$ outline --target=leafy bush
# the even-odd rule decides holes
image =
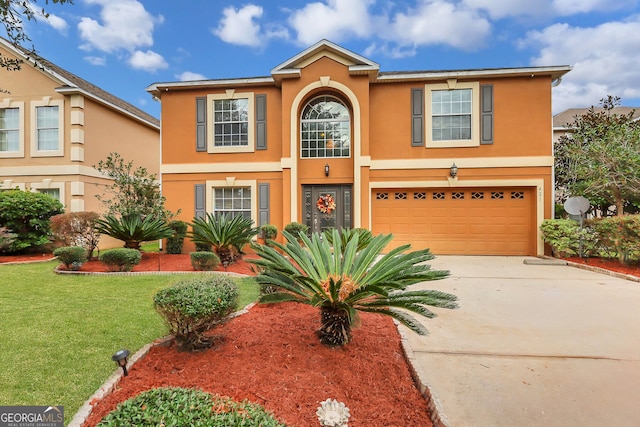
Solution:
[[[56,215],[51,218],[51,227],[54,237],[66,246],[81,246],[86,249],[87,255],[89,259],[93,257],[93,252],[98,245],[100,238],[100,233],[96,231],[95,227],[100,215],[96,212],[73,212]]]
[[[5,227],[17,236],[8,248],[7,252],[16,252],[45,245],[50,242],[50,217],[64,212],[64,207],[60,202],[49,195],[35,192],[16,190],[0,191],[0,227]]]
[[[277,227],[273,225],[269,224],[265,224],[259,227],[259,236],[265,241],[269,239],[273,240],[277,237],[278,231]]]
[[[120,272],[131,271],[135,265],[139,264],[141,260],[141,254],[138,250],[126,248],[115,248],[100,254],[99,259],[104,264],[113,272]]]
[[[0,227],[0,252],[3,252],[11,247],[17,236],[17,234],[10,232],[8,228],[4,227]]]
[[[363,228],[358,228],[350,229],[344,228],[339,231],[340,241],[342,247],[346,247],[346,244],[352,239],[355,234],[359,236],[357,250],[358,252],[368,246],[371,241],[373,237],[372,233],[368,230]],[[334,234],[332,229],[323,232],[323,237],[328,241],[330,245],[335,246],[335,243],[333,239]]]
[[[576,221],[569,219],[545,219],[541,224],[540,228],[544,242],[550,245],[555,256],[573,255],[577,254],[579,249],[580,227]]]
[[[216,254],[212,252],[194,252],[190,253],[190,258],[192,267],[196,270],[201,271],[210,271],[215,269],[219,264],[220,260]]]
[[[107,235],[116,239],[121,240],[125,243],[124,248],[139,249],[141,242],[156,240],[171,237],[174,232],[167,224],[164,219],[148,216],[143,218],[139,215],[130,215],[121,217],[117,217],[112,215],[105,215],[103,218],[96,220],[96,229],[99,233]]]
[[[308,232],[308,226],[305,225],[297,222],[291,222],[285,226],[284,231],[285,231],[299,239],[300,234],[302,233],[306,235]]]
[[[213,252],[212,245],[211,245],[207,243],[195,243],[196,252]]]
[[[238,291],[233,279],[225,275],[215,275],[215,276],[186,279],[177,282],[173,285],[157,292],[154,297],[154,306],[163,318],[168,326],[171,334],[175,336],[176,342],[180,348],[190,351],[211,347],[211,341],[202,334],[221,321],[237,307]]]
[[[64,264],[67,269],[72,270],[78,270],[87,260],[87,254],[86,250],[82,247],[78,246],[68,246],[66,247],[61,247],[54,250],[53,254],[58,258],[60,262]]]
[[[194,243],[211,245],[214,251],[218,256],[222,264],[226,266],[241,258],[243,248],[258,232],[257,228],[252,227],[253,219],[238,215],[234,216],[229,214],[215,215],[208,213],[205,218],[193,218],[191,237]]]
[[[626,215],[622,216],[598,218],[587,221],[588,227],[592,229],[595,236],[598,242],[598,248],[602,256],[617,257],[621,263],[627,263],[631,258],[640,256],[640,215]]]
[[[167,254],[182,254],[183,243],[187,233],[188,225],[185,221],[174,220],[169,222],[168,226],[173,230],[173,235],[167,238]]]
[[[277,421],[272,415],[259,405],[246,401],[239,403],[227,398],[212,395],[200,390],[175,387],[165,387],[148,390],[118,405],[118,407],[102,419],[98,427],[117,427],[127,425],[134,425],[138,427],[175,426],[210,427],[244,426],[249,427],[284,427],[285,425]]]

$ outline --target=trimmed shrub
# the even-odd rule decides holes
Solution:
[[[295,237],[300,241],[301,240],[298,236],[302,233],[304,234],[308,234],[308,226],[305,225],[297,222],[291,222],[285,226],[284,231],[288,232],[289,233]]]
[[[86,262],[87,258],[87,252],[84,247],[76,246],[68,246],[64,247],[61,247],[54,250],[53,255],[57,257],[61,263],[63,263],[67,269],[75,271],[80,269],[81,266]]]
[[[18,190],[0,191],[0,226],[5,227],[17,235],[7,251],[14,252],[37,248],[50,243],[50,217],[64,212],[64,207],[60,202],[49,195],[42,193]]]
[[[265,224],[259,227],[259,237],[266,241],[266,240],[270,239],[273,240],[277,237],[278,231],[277,227],[273,225],[269,224]]]
[[[200,390],[175,387],[163,387],[145,391],[136,396],[118,405],[118,407],[102,419],[98,427],[117,427],[127,425],[134,425],[140,427],[175,426],[214,427],[240,426],[253,427],[286,427],[260,405],[246,401],[239,403],[227,398],[209,394]]]
[[[196,252],[213,252],[212,245],[205,243],[195,243]]]
[[[640,215],[625,215],[623,216],[609,217],[592,219],[587,222],[588,226],[592,229],[598,241],[598,245],[601,255],[607,257],[617,257],[621,263],[627,263],[630,259],[637,258],[640,254]]]
[[[172,236],[166,239],[167,245],[166,250],[168,254],[182,254],[183,243],[187,233],[188,225],[185,221],[174,220],[170,221],[168,225],[174,232]]]
[[[215,253],[211,252],[191,252],[190,255],[191,264],[194,269],[198,271],[210,271],[215,269],[219,265],[220,261],[219,257]]]
[[[51,218],[51,227],[54,237],[61,242],[65,246],[82,246],[87,252],[87,257],[91,260],[94,251],[98,245],[101,235],[95,230],[96,222],[100,216],[97,212],[73,212],[56,215]]]
[[[101,253],[99,257],[99,260],[106,265],[111,272],[122,272],[131,271],[135,265],[139,264],[141,260],[141,254],[138,250],[126,248],[117,248]]]
[[[576,221],[569,219],[545,219],[541,224],[540,228],[544,242],[550,245],[555,256],[574,255],[578,253],[580,226]]]
[[[216,275],[214,276],[184,279],[167,288],[158,291],[154,297],[154,305],[156,309],[168,325],[170,334],[174,335],[177,344],[182,350],[193,351],[210,347],[212,343],[210,339],[204,336],[205,332],[220,322],[237,307],[238,291],[233,279],[225,275]]]

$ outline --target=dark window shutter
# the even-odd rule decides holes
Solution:
[[[205,184],[195,184],[195,193],[194,197],[195,203],[194,217],[201,218],[206,217],[206,205],[205,188]]]
[[[412,146],[424,146],[424,104],[423,89],[412,89],[411,92],[412,124]]]
[[[256,150],[266,150],[267,148],[266,118],[267,111],[266,110],[266,94],[262,94],[260,95],[256,95],[255,99],[256,105],[255,107],[256,111]]]
[[[259,222],[258,227],[270,223],[270,183],[258,183],[258,190],[259,194],[258,201],[259,213],[258,211]]]
[[[197,97],[196,100],[196,151],[207,151],[206,124],[206,107],[207,101],[206,97]]]
[[[481,85],[481,92],[481,144],[493,144],[493,85]]]

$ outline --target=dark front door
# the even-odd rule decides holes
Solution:
[[[309,228],[310,232],[321,232],[327,229],[334,228],[351,228],[352,208],[352,194],[351,185],[305,185],[303,188],[303,214],[304,222]]]

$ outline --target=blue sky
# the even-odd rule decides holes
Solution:
[[[187,80],[268,76],[271,69],[324,38],[379,63],[382,71],[438,70],[555,65],[573,65],[573,69],[553,91],[553,111],[558,113],[568,108],[598,105],[600,99],[610,94],[621,97],[623,105],[640,106],[640,0],[321,0],[317,1],[137,0],[75,0],[73,5],[48,5],[49,19],[26,23],[25,28],[40,54],[47,59],[158,117],[161,107],[144,90],[150,83]],[[45,6],[44,0],[38,0],[37,6]]]

